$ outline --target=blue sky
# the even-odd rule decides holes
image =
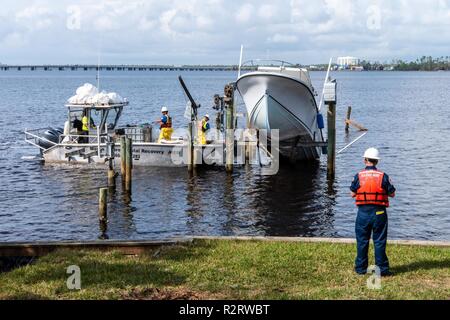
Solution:
[[[326,63],[331,56],[349,55],[371,60],[388,61],[394,58],[411,59],[424,55],[443,56],[450,55],[450,0],[313,0],[256,1],[216,0],[165,1],[143,0],[70,0],[2,0],[0,15],[0,63],[14,64],[41,63],[96,63],[100,47],[102,63],[180,64],[238,64],[240,44],[245,45],[245,59],[261,58],[280,59],[308,64]]]

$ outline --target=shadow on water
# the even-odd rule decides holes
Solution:
[[[186,213],[189,218],[188,224],[192,234],[202,233],[202,228],[198,228],[198,224],[209,215],[208,223],[216,225],[213,233],[221,235],[255,235],[278,236],[310,236],[331,233],[333,226],[333,208],[335,201],[336,190],[334,184],[328,185],[322,168],[317,164],[302,164],[283,166],[277,175],[271,176],[262,176],[257,169],[248,167],[236,168],[234,174],[228,174],[222,169],[199,169],[188,181],[186,198],[188,206]]]
[[[319,163],[302,164],[282,166],[279,173],[273,176],[260,176],[257,181],[256,186],[258,191],[253,199],[253,208],[262,219],[260,223],[263,225],[266,235],[277,236],[313,236],[332,228],[333,218],[333,211],[335,188],[327,189],[326,180],[320,167]]]

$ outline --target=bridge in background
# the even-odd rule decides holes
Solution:
[[[104,71],[238,71],[238,65],[222,66],[197,66],[193,65],[179,66],[151,65],[101,65],[99,66],[95,65],[0,65],[0,71],[7,71],[11,70],[18,71],[99,71],[97,70]],[[244,67],[243,70],[251,70],[254,68]]]

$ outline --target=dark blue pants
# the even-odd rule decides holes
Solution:
[[[355,271],[360,274],[364,274],[367,272],[368,264],[368,253],[371,236],[373,232],[373,237],[375,253],[375,263],[380,269],[382,275],[389,271],[389,263],[386,251],[388,225],[387,208],[373,205],[362,205],[364,206],[359,206],[355,229],[356,233],[357,247],[357,257],[355,263]]]

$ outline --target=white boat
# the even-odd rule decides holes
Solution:
[[[148,125],[117,127],[117,123],[124,107],[128,106],[128,102],[110,104],[67,104],[68,111],[67,132],[60,129],[46,128],[29,130],[25,130],[25,141],[39,148],[41,152],[42,159],[47,163],[105,164],[113,152],[116,163],[120,163],[120,136],[125,135],[133,140],[133,155],[134,165],[141,166],[184,166],[184,163],[177,164],[172,161],[172,154],[175,150],[183,157],[187,143],[180,138],[171,142],[161,143],[156,142],[152,126]],[[86,113],[89,117],[94,114],[99,114],[99,121],[95,127],[90,130],[88,135],[80,135],[72,124],[75,117],[80,118],[82,113]],[[108,149],[114,145],[114,150]],[[109,124],[107,120],[112,120]]]
[[[133,142],[133,156],[134,164],[138,166],[185,166],[184,162],[177,163],[174,159],[186,159],[188,142],[181,137],[175,138],[171,141],[163,141],[159,142],[151,124],[141,125],[130,125],[122,127],[117,126],[123,111],[130,103],[115,93],[98,92],[97,88],[90,84],[86,84],[77,90],[77,94],[69,99],[66,105],[68,113],[64,128],[45,128],[29,130],[25,130],[25,141],[39,148],[41,153],[41,158],[47,163],[105,164],[110,158],[114,158],[116,162],[120,162],[120,137],[125,136],[131,138]],[[77,120],[79,125],[85,115],[89,124],[89,131],[83,134],[75,124]]]
[[[120,164],[120,144],[122,135],[132,139],[133,147],[133,165],[140,166],[175,167],[183,167],[188,165],[190,157],[189,146],[189,131],[181,129],[177,130],[178,136],[173,136],[170,141],[158,141],[159,132],[155,131],[151,124],[137,125],[117,126],[123,110],[129,106],[127,99],[112,101],[106,93],[97,93],[96,88],[91,85],[87,84],[79,89],[81,93],[69,99],[66,105],[67,111],[67,119],[64,128],[45,128],[25,130],[25,141],[40,149],[41,158],[46,163],[104,164],[113,157],[116,164]],[[198,144],[195,137],[196,133],[194,129],[194,143],[197,164],[202,164],[204,160],[208,165],[222,165],[224,161],[224,142],[223,137],[206,145]],[[85,115],[89,124],[89,132],[85,134],[75,125],[75,121],[80,121]],[[252,154],[252,162],[262,161],[259,149],[257,154]],[[246,155],[242,154],[235,158],[235,164],[241,164]],[[87,89],[93,92],[88,95],[84,94]],[[116,97],[121,97],[116,94],[110,95]],[[190,100],[195,103],[189,93]],[[189,103],[191,114],[193,109]],[[80,90],[87,87],[85,91]]]
[[[279,129],[280,149],[280,154],[294,161],[319,159],[322,152],[324,141],[322,130],[323,126],[323,119],[319,112],[315,97],[316,93],[307,70],[282,61],[265,61],[257,60],[246,63],[242,66],[253,66],[257,70],[239,76],[236,86],[246,106],[249,126],[254,129],[269,131],[275,129]]]

